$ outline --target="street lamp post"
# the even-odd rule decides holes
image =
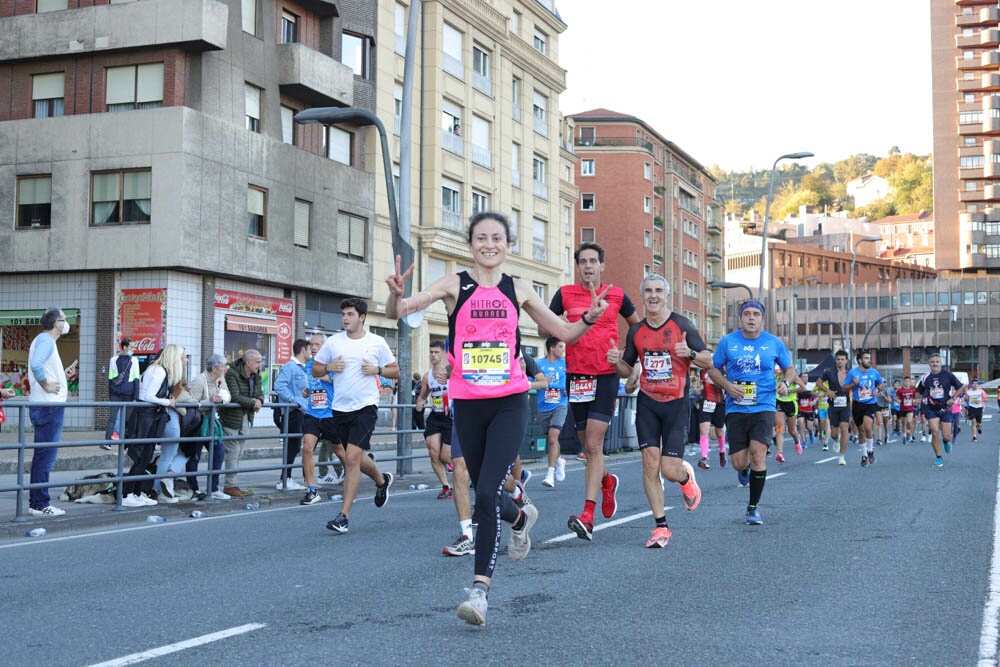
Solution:
[[[797,291],[793,291],[792,294],[790,314],[791,324],[792,352],[792,360],[798,372],[798,360],[797,325],[796,317],[797,299],[799,295]]]
[[[836,326],[840,334],[842,341],[843,339],[843,329],[841,323],[828,320],[822,320],[815,323],[818,326],[827,325]],[[832,349],[832,342],[831,347]]]
[[[846,305],[846,315],[844,331],[845,331],[845,348],[849,356],[852,350],[851,341],[852,334],[851,323],[851,311],[854,301],[854,281],[857,251],[860,244],[868,242],[881,242],[881,237],[872,237],[861,238],[853,244],[852,253],[852,260],[850,269],[849,284],[849,292],[848,301]]]
[[[712,288],[727,289],[741,288],[747,291],[749,299],[753,299],[753,294],[750,287],[741,283],[713,280],[707,283],[708,286]],[[737,320],[737,326],[738,324],[738,318]]]
[[[810,152],[798,152],[779,156],[774,162],[771,170],[768,194],[766,200],[765,213],[762,231],[762,249],[761,253],[759,287],[757,297],[759,300],[763,300],[763,295],[767,246],[767,230],[769,219],[769,212],[773,196],[773,187],[777,163],[785,159],[802,159],[815,156]]]
[[[864,336],[861,349],[865,349],[866,342],[869,335],[880,322],[895,317],[899,317],[905,315],[928,314],[952,313],[952,321],[957,321],[957,306],[953,306],[944,309],[928,310],[914,311],[896,312],[888,314],[874,321],[868,328]]]
[[[401,264],[404,270],[414,262],[414,251],[409,241],[408,226],[406,236],[401,233],[392,176],[392,166],[385,127],[377,116],[369,110],[347,107],[322,107],[302,111],[295,115],[294,120],[301,124],[319,123],[326,125],[348,123],[360,126],[375,126],[380,139],[387,194],[393,254],[401,256]],[[412,343],[411,328],[404,318],[399,320],[397,334],[397,361],[400,371],[398,383],[398,397],[411,397],[412,367]],[[409,446],[409,436],[400,433],[397,439],[397,451],[400,456],[407,455]],[[397,466],[397,472],[404,473],[403,464],[409,465],[409,459],[402,459]],[[407,285],[404,289],[404,296],[408,296],[411,288]]]

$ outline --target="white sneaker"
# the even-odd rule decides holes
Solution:
[[[560,457],[557,460],[557,464],[555,472],[555,480],[560,482],[564,481],[566,476],[565,469],[566,462],[564,458]]]
[[[555,480],[553,474],[547,474],[543,480],[542,485],[551,488],[555,487]]]
[[[162,493],[158,496],[158,500],[153,500],[153,503],[174,504],[179,503],[179,499],[175,496],[171,495],[167,495]]]
[[[218,500],[227,500],[231,498],[231,495],[227,494],[220,490],[217,490],[211,493],[211,498]]]
[[[296,491],[305,489],[306,487],[298,483],[293,479],[289,478],[287,481],[287,486],[284,486],[285,482],[279,481],[276,485],[276,489],[280,491],[286,489],[290,491]]]
[[[846,462],[845,457],[842,455],[838,457],[838,465],[847,466]]]
[[[143,494],[139,494],[139,498],[145,505],[150,506],[154,506],[158,504],[158,501],[147,495]]]
[[[342,477],[339,477],[331,473],[319,479],[318,482],[321,485],[334,485],[342,482]]]
[[[49,505],[44,508],[38,509],[29,507],[29,514],[36,516],[55,516],[64,515],[65,511],[53,505]]]
[[[122,500],[122,506],[127,507],[143,507],[147,504],[141,500],[140,497],[135,494],[127,494]]]

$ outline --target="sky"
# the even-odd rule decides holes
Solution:
[[[601,107],[636,116],[705,166],[717,165],[726,170],[768,169],[781,154],[809,151],[816,157],[800,161],[812,167],[822,162],[832,163],[861,152],[884,158],[894,145],[904,153],[930,154],[932,146],[930,12],[928,0],[755,0],[564,0],[556,5],[568,28],[559,37],[559,64],[567,70],[567,89],[560,97],[560,111],[566,115]]]

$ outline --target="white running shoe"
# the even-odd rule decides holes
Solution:
[[[838,465],[844,466],[848,465],[846,463],[845,457],[841,454],[838,458]]]
[[[334,485],[342,482],[343,477],[339,477],[331,473],[319,479],[318,482],[321,485]]]
[[[562,457],[557,458],[557,464],[555,472],[555,480],[561,482],[565,480],[566,472],[565,473],[566,460]]]
[[[555,486],[554,474],[547,474],[542,482],[542,485],[551,488]]]
[[[276,490],[280,490],[297,491],[307,488],[298,483],[293,479],[289,478],[287,481],[287,486],[285,486],[285,482],[279,480],[276,484]]]
[[[211,493],[212,498],[218,500],[227,500],[232,497],[228,494],[227,494],[220,490],[217,490]]]
[[[141,500],[140,497],[133,493],[125,496],[122,500],[122,506],[127,507],[143,507],[147,504]]]

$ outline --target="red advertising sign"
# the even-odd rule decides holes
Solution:
[[[126,337],[131,338],[136,343],[136,354],[145,355],[154,354],[160,350],[164,343],[166,324],[166,306],[167,290],[163,288],[147,288],[143,289],[123,289],[119,291],[118,305],[120,334],[117,342]]]
[[[234,313],[244,313],[274,317],[276,328],[275,363],[281,365],[292,359],[294,303],[291,299],[264,296],[236,291],[216,289],[214,298],[215,308],[230,311]]]

